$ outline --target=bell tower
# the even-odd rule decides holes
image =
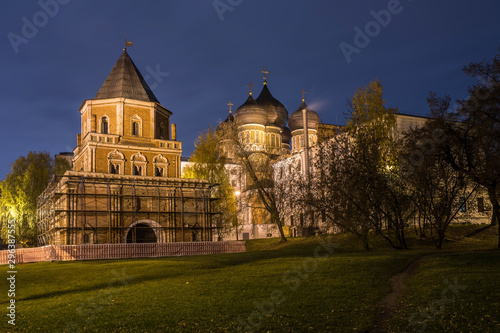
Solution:
[[[176,141],[175,134],[170,132],[171,125],[175,128],[174,124],[170,124],[171,111],[162,106],[125,49],[124,50],[94,98],[89,100],[85,100],[80,108],[81,120],[81,133],[77,137],[77,146],[74,151],[74,171],[82,171],[95,173],[180,178],[180,158],[182,151],[181,142]]]

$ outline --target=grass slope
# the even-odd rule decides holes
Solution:
[[[402,294],[400,300],[400,310],[390,322],[391,329],[395,332],[420,332],[424,331],[429,332],[500,332],[500,288],[498,284],[500,280],[500,250],[476,251],[465,253],[450,253],[429,258],[423,261],[416,271],[407,281],[408,288]]]
[[[334,235],[332,242],[339,243],[338,247],[331,246],[322,238],[295,238],[282,245],[275,239],[249,241],[247,253],[219,255],[146,259],[40,263],[19,265],[16,284],[16,327],[8,325],[6,315],[0,324],[0,331],[23,332],[231,332],[241,329],[266,332],[340,332],[365,331],[371,327],[380,300],[391,291],[389,277],[402,271],[414,260],[423,255],[438,252],[440,256],[427,258],[408,281],[401,309],[389,324],[397,331],[415,329],[408,320],[411,315],[441,294],[445,278],[452,282],[455,277],[467,287],[455,301],[447,304],[442,314],[438,314],[427,328],[450,332],[469,331],[466,319],[473,310],[475,320],[484,324],[474,326],[485,332],[496,324],[498,316],[498,289],[495,285],[500,271],[498,263],[499,252],[494,250],[459,252],[465,247],[472,249],[494,248],[495,236],[476,235],[473,240],[462,238],[463,229],[456,229],[448,245],[450,252],[437,251],[426,245],[421,246],[412,241],[416,248],[410,251],[397,251],[385,248],[385,243],[374,240],[375,251],[364,252],[350,235]],[[4,279],[0,286],[5,292],[9,288]],[[7,303],[4,295],[1,300],[0,306],[5,309]]]

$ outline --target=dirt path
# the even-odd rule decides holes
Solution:
[[[376,319],[371,329],[366,332],[371,333],[383,333],[390,332],[387,327],[387,322],[394,314],[398,307],[398,299],[405,287],[407,278],[419,264],[423,260],[430,256],[423,256],[414,261],[401,273],[391,277],[390,281],[392,288],[391,293],[381,300],[378,305],[379,309],[376,315]]]

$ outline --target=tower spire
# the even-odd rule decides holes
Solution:
[[[124,98],[129,98],[143,101],[160,103],[138,69],[133,62],[128,53],[124,50],[94,98],[95,99]]]
[[[227,104],[229,107],[229,112],[231,115],[232,111],[232,106],[234,105],[230,100]]]
[[[270,73],[267,69],[265,65],[263,68],[264,69],[259,72],[263,74],[263,80],[264,80],[263,84],[266,85],[267,83],[267,74],[271,74]]]

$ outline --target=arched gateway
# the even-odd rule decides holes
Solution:
[[[139,220],[134,222],[125,230],[123,242],[126,243],[161,243],[165,242],[165,238],[163,230],[160,224],[152,220]]]

